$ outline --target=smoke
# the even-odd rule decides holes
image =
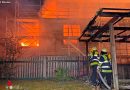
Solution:
[[[8,18],[13,18],[14,16],[14,1],[12,0],[0,0],[0,36],[1,38],[5,36],[6,35],[2,33],[5,33],[6,29],[6,23],[7,25],[6,20]],[[7,3],[8,2],[10,3]]]
[[[76,25],[80,25],[81,27],[81,32],[85,28],[87,24],[90,20],[96,13],[100,8],[129,8],[130,1],[128,0],[124,1],[120,0],[100,0],[64,0],[45,0],[44,4],[40,10],[40,16],[42,19],[41,25],[42,27],[41,36],[43,37],[41,43],[41,53],[43,50],[44,54],[53,55],[53,54],[56,55],[56,52],[60,52],[61,55],[65,55],[67,51],[62,49],[65,47],[63,43],[63,25],[65,24]]]
[[[63,0],[65,1],[61,0],[45,0],[45,2],[43,8],[43,12],[45,15],[44,11],[45,13],[46,11],[48,16],[50,13],[50,18],[52,14],[55,15],[57,15],[58,12],[60,18],[61,13],[66,13],[65,14],[66,16],[67,14],[66,12],[68,11],[69,12],[69,16],[72,18],[89,18],[93,17],[93,16],[99,8],[129,8],[130,6],[129,7],[130,1],[128,0],[123,1],[121,0]],[[44,17],[46,15],[42,16]],[[61,14],[63,15],[65,15],[63,14]],[[50,11],[52,12],[49,12]]]
[[[64,40],[63,33],[63,26],[64,24],[73,25],[80,25],[81,27],[81,32],[83,31],[87,24],[90,20],[96,13],[99,8],[130,8],[130,0],[123,0],[125,1],[119,0],[18,0],[19,3],[17,3],[19,8],[16,9],[18,9],[17,14],[19,18],[33,18],[38,20],[39,22],[38,24],[40,29],[39,29],[38,33],[39,33],[39,42],[39,47],[31,47],[24,49],[23,54],[23,56],[27,56],[46,55],[67,55],[68,51],[65,49],[64,48],[68,47],[63,44],[63,38]],[[6,29],[6,24],[5,17],[7,16],[11,18],[15,16],[14,10],[15,10],[14,4],[15,0],[10,0],[11,2],[11,4],[7,4],[1,5],[0,3],[0,33],[3,29],[4,32]],[[26,32],[27,29],[33,32],[34,31],[36,31],[36,29],[31,29],[27,27],[26,30],[21,30],[24,29],[18,26],[21,29],[18,29]],[[11,23],[10,26],[12,26]]]
[[[126,1],[118,0],[50,0],[52,1],[48,0],[45,0],[43,7],[42,5],[41,13],[41,17],[46,18],[69,18],[69,21],[67,22],[76,22],[82,25],[83,25],[83,29],[85,27],[84,25],[86,22],[86,26],[89,20],[90,22],[90,20],[96,13],[100,8],[130,8],[130,0],[124,0]]]

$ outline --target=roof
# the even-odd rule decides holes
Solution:
[[[83,31],[80,37],[79,36],[79,41],[92,42],[108,42],[110,41],[109,28],[110,23],[114,24],[113,25],[114,33],[116,42],[121,42],[130,43],[130,9],[114,8],[101,8],[96,14],[90,21],[86,27]]]

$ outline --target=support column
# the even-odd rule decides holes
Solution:
[[[86,42],[86,55],[88,58],[88,51],[89,53],[88,48],[88,42]]]
[[[111,23],[109,24],[110,36],[110,47],[112,60],[112,64],[113,74],[113,78],[114,90],[119,90],[118,79],[117,65],[116,54],[116,50],[115,46],[116,48],[115,44],[115,40],[114,31],[113,24]]]
[[[89,49],[88,51],[89,46],[88,48],[88,42],[86,42],[86,55],[87,59],[86,57],[87,61],[87,67],[86,65],[87,69],[86,73],[87,71],[87,76],[90,76],[90,72],[91,74],[90,69],[90,64],[88,58]]]

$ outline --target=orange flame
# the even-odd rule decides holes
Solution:
[[[17,21],[19,24],[19,29],[18,36],[22,38],[21,39],[20,42],[21,46],[25,47],[29,46],[28,47],[34,46],[33,47],[35,46],[38,47],[39,46],[39,42],[40,30],[40,24],[39,20],[35,19],[17,19]]]

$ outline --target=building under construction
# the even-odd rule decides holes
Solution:
[[[0,55],[1,61],[17,61],[22,60],[26,61],[30,60],[35,61],[34,60],[42,60],[41,58],[53,61],[54,60],[78,60],[82,61],[83,60],[87,60],[87,56],[90,49],[94,46],[96,46],[100,52],[102,48],[106,48],[112,55],[113,62],[117,67],[118,79],[130,79],[130,30],[130,0],[89,0],[47,0],[0,0]],[[48,77],[54,77],[50,73],[50,71],[53,75],[53,71],[49,66],[48,71],[48,75],[43,73],[43,77],[38,74],[34,75],[36,76],[31,76],[28,74],[24,76],[19,72],[15,75],[17,79],[18,78],[34,78],[36,77],[41,78],[45,77],[49,75]],[[83,66],[82,66],[81,74],[88,75],[89,71],[88,66],[87,69]],[[45,65],[49,65],[53,67],[52,63],[54,62],[46,61],[49,63]],[[18,64],[22,67],[30,67],[29,65],[25,66],[22,64]],[[45,67],[47,66],[42,65],[38,67]],[[81,76],[76,74],[75,72],[74,76]],[[77,63],[73,65],[76,67]],[[86,70],[83,73],[82,70]],[[2,79],[4,77],[1,75]],[[39,72],[41,71],[36,71]]]

